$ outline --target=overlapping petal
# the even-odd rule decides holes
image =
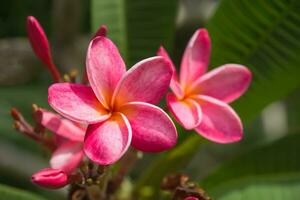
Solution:
[[[90,123],[88,124],[100,122],[108,118],[110,115],[103,107],[94,94],[92,89],[90,87],[78,84],[64,83],[58,83],[50,86],[48,90],[48,101],[51,106],[59,113],[68,118],[78,122],[85,123]]]
[[[170,83],[170,87],[176,96],[179,98],[183,97],[183,92],[177,76],[176,68],[169,56],[166,50],[161,46],[158,51],[157,54],[159,56],[161,56],[169,62],[170,62],[171,66],[173,70],[173,73],[172,78]]]
[[[59,146],[54,152],[50,160],[50,164],[53,169],[60,169],[64,171],[68,174],[72,173],[80,163],[82,159],[84,154],[83,151],[83,146],[82,142],[67,141]]]
[[[209,63],[211,47],[211,44],[209,35],[206,29],[198,29],[194,34],[190,40],[187,46],[182,59],[181,65],[180,78],[180,82],[184,88],[196,80],[203,74],[207,71],[207,68]]]
[[[130,125],[127,119],[123,114],[119,113],[115,113],[114,115],[104,122],[92,125],[89,125],[87,131],[84,143],[84,151],[87,156],[92,160],[102,165],[108,165],[113,163],[117,161],[126,151],[131,143],[132,133]]]
[[[78,125],[70,121],[71,120],[64,119],[59,115],[49,111],[43,109],[39,109],[36,113],[37,121],[43,125],[43,126],[51,131],[57,135],[73,141],[81,141],[81,143],[84,139],[85,132],[85,128],[81,127]]]
[[[235,64],[227,64],[213,70],[206,74],[202,76],[199,80],[194,83],[189,92],[191,94],[197,94],[201,93],[201,94],[213,97],[225,102],[229,103],[233,101],[242,95],[247,89],[251,81],[251,72],[245,67],[241,65]]]
[[[177,134],[176,129],[172,121],[169,117],[164,111],[157,107],[153,105],[147,103],[139,102],[132,102],[125,104],[120,108],[120,112],[122,112],[128,119],[132,129],[132,146],[139,150],[146,152],[158,152],[166,150],[172,147],[176,144],[177,138]]]
[[[228,143],[235,142],[239,141],[242,137],[243,133],[243,129],[242,124],[238,116],[235,112],[230,106],[223,102],[213,98],[204,95],[200,95],[195,98],[201,106],[202,110],[202,120],[200,124],[196,129],[199,134],[212,141],[219,143]]]
[[[170,110],[173,115],[180,124],[186,129],[193,129],[199,125],[202,119],[202,114],[200,106],[197,102],[192,99],[187,98],[182,100],[177,99],[173,94],[169,93],[167,96],[167,103]]]
[[[138,101],[156,104],[162,97],[168,89],[172,75],[173,71],[169,62],[159,56],[146,59],[138,63],[131,68],[125,75],[119,83],[116,89],[113,100],[114,100],[114,106],[118,107],[125,103],[133,101]]]
[[[126,68],[124,63],[117,48],[112,41],[105,37],[100,37],[100,36],[93,39],[90,44],[88,49],[86,61],[87,73],[90,84],[95,94],[104,107],[109,108],[110,103],[113,92],[117,84],[126,71]]]

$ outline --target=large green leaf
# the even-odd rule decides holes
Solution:
[[[45,199],[41,197],[31,193],[15,188],[3,185],[0,184],[0,200],[45,200]]]
[[[291,134],[270,144],[259,146],[248,152],[239,156],[233,160],[224,164],[208,176],[201,182],[201,186],[211,195],[215,198],[220,199],[238,199],[245,196],[250,198],[255,196],[259,199],[277,199],[272,197],[279,195],[278,199],[294,199],[293,196],[286,196],[286,198],[282,198],[281,194],[284,196],[287,192],[300,194],[300,162],[299,158],[300,146],[300,134]]]
[[[93,31],[97,30],[101,24],[106,24],[108,27],[108,35],[118,46],[123,56],[129,65],[130,66],[141,59],[156,55],[155,54],[160,44],[164,44],[168,48],[172,46],[173,35],[175,22],[175,17],[177,4],[177,0],[119,0],[92,0],[92,27]]]
[[[253,81],[250,88],[247,93],[234,104],[240,116],[247,121],[255,116],[269,103],[279,99],[288,94],[299,86],[300,82],[300,59],[298,55],[300,54],[300,15],[299,11],[300,7],[300,1],[296,0],[269,0],[265,1],[255,0],[251,1],[247,0],[223,0],[220,5],[215,15],[208,24],[207,27],[212,38],[212,54],[211,65],[215,67],[225,63],[240,63],[249,67],[253,74]]]
[[[239,186],[230,190],[219,197],[218,200],[246,200],[261,199],[284,200],[298,200],[300,193],[300,177],[296,178],[293,178],[286,180],[260,181],[255,181],[251,183],[250,182],[244,183],[239,183]]]
[[[259,114],[264,107],[272,102],[285,96],[299,86],[300,82],[300,46],[300,15],[299,11],[300,7],[300,1],[296,0],[269,0],[265,1],[257,0],[222,0],[215,14],[207,25],[212,41],[212,51],[211,66],[215,67],[227,63],[239,63],[248,66],[253,74],[253,80],[248,92],[233,105],[236,110],[244,122],[250,122],[253,118]],[[183,166],[182,162],[186,163],[197,153],[200,142],[191,143],[190,139],[178,145],[174,151],[180,152],[186,156],[183,162],[182,160],[164,162],[159,158],[153,162],[149,169],[153,173],[145,173],[139,181],[137,186],[144,185],[148,188],[154,188],[159,185],[159,181],[154,181],[163,179],[161,171],[168,167],[168,163],[172,164],[170,172],[178,170]],[[190,144],[195,146],[187,151],[185,147]],[[165,157],[170,155],[174,152],[170,151]],[[166,166],[164,168],[156,167],[162,165]],[[149,199],[153,198],[150,195]]]

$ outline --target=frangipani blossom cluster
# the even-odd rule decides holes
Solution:
[[[174,124],[166,112],[156,105],[164,96],[170,87],[172,91],[167,94],[166,98],[168,107],[175,119],[186,129],[195,129],[197,133],[214,142],[223,143],[236,142],[242,138],[243,131],[242,124],[237,114],[228,104],[241,96],[249,86],[251,79],[251,73],[246,67],[236,64],[227,64],[206,73],[209,64],[211,45],[208,33],[205,29],[198,29],[188,43],[182,59],[180,75],[177,77],[176,68],[165,50],[162,46],[158,52],[158,56],[147,58],[137,63],[127,71],[125,64],[116,46],[106,35],[106,27],[102,26],[97,32],[91,41],[87,51],[85,71],[82,83],[74,83],[64,82],[52,59],[50,48],[47,38],[42,28],[34,17],[28,17],[27,24],[27,29],[30,41],[37,56],[49,69],[55,83],[48,88],[48,101],[50,105],[58,114],[40,108],[36,113],[38,123],[54,134],[55,142],[55,148],[50,160],[50,168],[43,169],[32,176],[32,181],[46,188],[60,188],[72,182],[72,176],[82,161],[86,157],[101,166],[111,165],[118,161],[126,152],[130,146],[140,151],[147,152],[160,152],[170,149],[176,145],[177,139],[177,132]],[[187,197],[191,200],[198,198],[192,197]]]
[[[53,109],[64,116],[75,121],[88,124],[84,142],[84,152],[90,159],[102,165],[108,165],[117,161],[126,151],[130,145],[139,150],[146,152],[159,152],[171,148],[176,144],[177,138],[177,134],[175,126],[167,114],[161,109],[151,104],[158,102],[167,90],[172,76],[172,70],[169,63],[161,57],[155,57],[143,60],[135,65],[127,73],[125,65],[116,47],[108,38],[99,36],[92,40],[88,50],[86,63],[88,79],[91,86],[86,86],[79,84],[61,83],[53,84],[48,91],[49,95],[48,100]]]
[[[251,81],[251,72],[244,66],[236,64],[226,64],[206,73],[210,59],[211,43],[207,30],[203,29],[199,29],[194,34],[190,40],[185,50],[181,63],[181,69],[179,79],[176,73],[176,69],[174,65],[163,47],[159,48],[158,55],[162,56],[172,64],[174,72],[171,82],[170,87],[173,92],[167,95],[167,103],[170,110],[178,122],[186,129],[195,129],[197,133],[212,141],[220,143],[227,143],[239,141],[242,137],[243,131],[242,124],[239,117],[235,112],[228,104],[241,96],[247,89]]]
[[[47,168],[40,171],[36,173],[32,176],[32,181],[44,187],[53,189],[62,187],[68,184],[68,176],[72,174],[82,161],[84,155],[83,150],[83,142],[86,129],[79,124],[73,122],[69,120],[63,118],[57,114],[43,109],[39,109],[36,113],[37,122],[38,122],[46,128],[55,134],[54,136],[56,148],[52,154],[50,161],[51,168]]]

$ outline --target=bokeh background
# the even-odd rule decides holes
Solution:
[[[30,122],[32,102],[47,109],[47,88],[51,82],[51,78],[46,69],[35,56],[26,37],[26,17],[31,14],[39,20],[50,40],[54,61],[65,74],[76,68],[80,75],[84,67],[86,50],[91,37],[100,25],[106,24],[108,28],[108,35],[117,43],[128,67],[143,58],[153,56],[161,43],[167,48],[178,67],[185,46],[193,32],[200,27],[207,27],[211,35],[213,43],[211,68],[227,63],[234,62],[248,66],[254,74],[253,83],[247,94],[233,105],[245,123],[245,137],[240,143],[224,145],[216,144],[194,137],[195,133],[179,129],[181,135],[177,150],[160,155],[144,155],[132,171],[124,187],[124,200],[131,190],[141,195],[140,199],[152,199],[167,198],[167,194],[161,193],[158,189],[162,175],[176,171],[187,173],[216,199],[300,199],[300,136],[300,57],[300,17],[299,13],[300,5],[298,0],[278,0],[274,1],[242,0],[122,0],[12,0],[0,1],[0,184],[32,192],[49,199],[65,199],[67,189],[49,192],[36,187],[30,181],[30,175],[40,169],[48,166],[47,159],[49,155],[40,146],[14,130],[9,112],[12,107],[18,108]],[[0,195],[8,191],[0,189]],[[160,163],[167,166],[159,169]]]

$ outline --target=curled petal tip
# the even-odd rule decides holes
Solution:
[[[95,34],[93,38],[94,38],[99,36],[106,37],[107,33],[107,26],[105,25],[101,25],[100,27]]]
[[[189,197],[187,197],[183,200],[200,200],[196,197],[191,197],[193,196]]]
[[[68,183],[68,178],[67,174],[64,171],[57,169],[46,168],[32,175],[31,181],[36,184],[42,187],[50,189],[56,189],[61,188],[67,185]]]

